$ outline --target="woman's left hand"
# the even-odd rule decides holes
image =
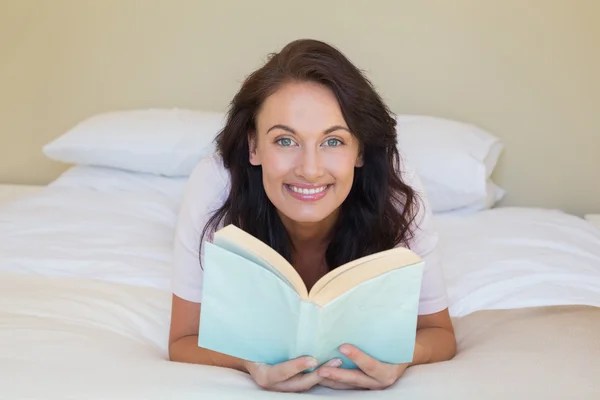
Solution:
[[[344,354],[357,365],[358,369],[346,369],[330,367],[322,367],[319,372],[320,376],[326,378],[319,385],[337,389],[362,389],[381,390],[393,385],[399,379],[410,364],[390,364],[378,361],[351,345],[345,344],[340,347],[340,351]]]

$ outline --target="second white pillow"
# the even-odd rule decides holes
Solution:
[[[398,147],[402,155],[409,158],[422,179],[434,212],[442,212],[459,209],[484,201],[488,198],[488,181],[496,165],[504,146],[498,137],[474,125],[452,120],[430,116],[408,115],[398,115],[397,119]]]

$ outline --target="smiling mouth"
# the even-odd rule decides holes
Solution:
[[[312,195],[320,193],[326,190],[331,186],[330,184],[308,189],[309,188],[302,188],[291,185],[285,184],[286,187],[290,190],[296,193],[301,194],[308,195]]]
[[[324,197],[331,186],[333,186],[332,184],[328,184],[321,186],[309,188],[303,188],[288,184],[284,184],[285,188],[289,191],[294,198],[305,201],[311,201],[318,200]]]

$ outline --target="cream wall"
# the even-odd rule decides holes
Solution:
[[[357,64],[366,71],[395,112],[428,114],[474,122],[501,137],[507,146],[494,179],[509,192],[503,205],[556,207],[573,213],[600,212],[600,2],[593,0],[504,0],[372,1],[179,0],[1,0],[0,11],[0,182],[45,183],[56,177],[66,167],[45,159],[39,148],[83,118],[99,112],[124,108],[165,107],[188,107],[223,110],[245,76],[262,62],[266,54],[299,37],[311,37],[328,41],[342,49]]]

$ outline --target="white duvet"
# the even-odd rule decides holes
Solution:
[[[148,191],[131,192],[117,191],[98,191],[90,189],[64,188],[47,188],[41,193],[0,208],[0,271],[59,276],[90,277],[108,281],[153,287],[168,290],[170,286],[169,281],[172,237],[179,203],[172,198]]]
[[[149,186],[97,187],[57,184],[32,197],[0,208],[0,392],[0,399],[95,399],[166,398],[189,399],[279,398],[285,395],[259,391],[246,375],[233,371],[166,361],[170,297],[170,275],[171,243],[179,197]],[[547,305],[580,304],[600,306],[600,232],[583,220],[554,211],[529,209],[499,209],[466,216],[438,216],[452,316],[461,316],[477,310]],[[365,394],[329,391],[324,389],[307,395],[360,396]],[[372,394],[379,398],[401,398],[397,391]],[[442,366],[425,367],[434,372]],[[411,381],[420,382],[414,371]]]
[[[64,277],[88,277],[112,282],[170,290],[171,243],[181,194],[180,184],[166,192],[152,186],[135,174],[131,174],[136,180],[118,180],[121,185],[100,184],[96,176],[95,186],[85,186],[79,181],[61,180],[39,194],[0,208],[0,272],[7,272]],[[600,231],[586,221],[559,211],[529,208],[500,208],[467,215],[436,215],[452,316],[462,316],[477,310],[549,305],[580,304],[600,306]]]
[[[441,237],[440,245],[444,262],[444,268],[451,305],[450,310],[453,316],[463,316],[478,310],[497,309],[510,309],[524,307],[574,304],[600,306],[600,230],[583,219],[553,210],[529,208],[498,208],[464,216],[438,216],[437,221]]]

